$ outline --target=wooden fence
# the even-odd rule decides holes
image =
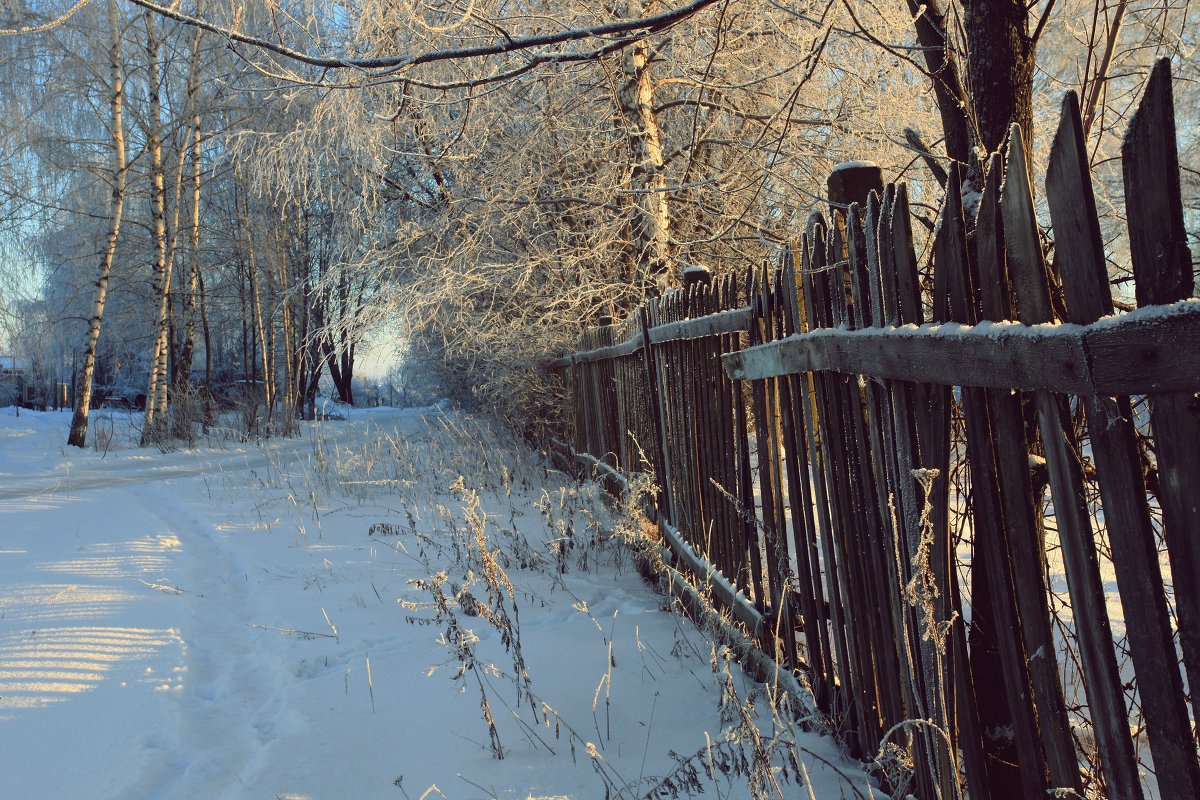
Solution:
[[[1137,311],[1115,315],[1076,98],[1067,96],[1048,169],[1045,199],[1054,232],[1053,261],[1047,265],[1019,130],[1014,129],[1005,158],[992,157],[969,237],[958,171],[952,170],[929,265],[917,263],[905,186],[890,186],[810,222],[801,242],[774,268],[709,280],[700,271],[685,275],[686,289],[655,299],[623,322],[586,333],[577,352],[550,365],[567,383],[570,407],[562,437],[577,454],[620,474],[654,473],[659,521],[680,562],[707,577],[718,601],[749,625],[761,648],[808,681],[817,703],[855,754],[870,759],[887,744],[912,771],[888,788],[925,798],[1082,796],[1200,798],[1195,728],[1200,682],[1200,313],[1183,222],[1169,69],[1158,64],[1124,144],[1124,177]]]

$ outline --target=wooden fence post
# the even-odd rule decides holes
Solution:
[[[881,169],[872,163],[864,162],[845,162],[836,166],[827,179],[827,185],[829,200],[835,211],[844,220],[851,204],[865,205],[871,192],[882,193],[884,188]]]

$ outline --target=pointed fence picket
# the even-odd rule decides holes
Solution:
[[[961,173],[953,168],[928,266],[915,258],[906,187],[881,184],[869,168],[838,174],[829,218],[816,214],[777,267],[711,274],[688,269],[683,288],[649,302],[623,322],[585,332],[577,353],[549,364],[569,388],[559,449],[599,468],[615,485],[637,472],[655,477],[657,519],[678,568],[687,569],[780,668],[806,676],[815,702],[854,754],[869,761],[886,750],[905,752],[910,774],[881,776],[920,798],[1088,796],[1141,799],[1151,783],[1160,797],[1200,797],[1195,724],[1200,668],[1200,310],[1183,220],[1168,64],[1157,64],[1122,151],[1138,312],[1115,316],[1076,100],[1068,94],[1051,154],[1045,197],[1056,245],[1047,261],[1020,131],[1014,126],[1007,152],[988,161],[976,215],[964,211]],[[1102,574],[1106,563],[1114,568],[1130,664],[1123,675]],[[1056,596],[1048,578],[1047,549],[1060,548],[1067,598]],[[967,560],[954,532],[967,525],[973,556]],[[1063,686],[1072,674],[1086,695],[1082,702]],[[1137,423],[1133,402],[1148,406],[1149,427]],[[1174,582],[1164,580],[1159,551],[1165,549]]]

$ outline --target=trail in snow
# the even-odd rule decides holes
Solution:
[[[65,452],[56,444],[67,418],[23,413],[19,424],[0,413],[0,740],[1,797],[23,798],[238,799],[581,798],[642,795],[689,765],[724,798],[749,797],[745,778],[721,774],[722,744],[732,725],[718,708],[723,686],[749,697],[759,691],[734,668],[726,676],[710,645],[641,581],[618,551],[590,544],[600,521],[593,494],[455,415],[387,412],[307,431],[305,437],[237,452],[206,450],[164,454],[133,448],[107,453]],[[515,691],[513,652],[471,602],[488,600],[478,567],[470,568],[472,508],[484,516],[487,545],[513,584],[508,600],[534,700]],[[866,777],[842,760],[828,739],[800,733],[817,798],[870,796]],[[449,612],[471,651],[470,669],[440,640],[450,629],[427,588],[431,578],[454,596]],[[481,716],[485,697],[497,726],[493,741]]]
[[[162,754],[147,763],[141,779],[128,786],[129,793],[143,798],[224,796],[239,782],[241,773],[280,709],[274,706],[275,697],[258,662],[250,632],[253,586],[235,548],[222,547],[214,538],[212,526],[180,503],[162,484],[137,486],[132,493],[139,503],[186,543],[187,565],[180,576],[187,610],[181,621],[187,649],[183,665],[187,675],[177,730],[155,743]]]

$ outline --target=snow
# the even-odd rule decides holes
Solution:
[[[1189,321],[1200,316],[1200,299],[1193,298],[1166,305],[1145,307],[1129,312],[1121,312],[1104,317],[1089,325],[1082,325],[1055,321],[1028,325],[1014,320],[982,321],[974,325],[953,322],[916,324],[908,323],[897,326],[874,326],[849,330],[845,325],[792,334],[778,341],[790,341],[822,337],[843,338],[847,335],[862,338],[876,337],[885,331],[888,338],[932,339],[968,341],[983,338],[995,341],[1066,339],[1076,340],[1091,332],[1127,329],[1131,330],[1142,325],[1180,321]]]
[[[731,799],[751,796],[746,777],[721,773],[721,753],[733,750],[747,718],[793,745],[817,797],[871,797],[868,778],[825,737],[798,731],[789,719],[771,717],[766,695],[642,579],[607,531],[616,522],[598,502],[596,485],[575,483],[479,420],[442,409],[348,411],[348,419],[308,424],[301,437],[250,445],[220,431],[199,448],[164,453],[136,447],[137,418],[117,413],[93,422],[113,434],[109,449],[76,450],[63,446],[70,414],[0,409],[0,764],[5,797],[168,798],[584,798],[644,796],[685,765],[694,766],[705,789]],[[494,740],[481,716],[481,696],[486,696],[497,728]],[[736,689],[738,702],[721,706],[725,686]]]
[[[979,208],[982,198],[981,192],[974,186],[970,179],[964,179],[960,187],[962,208],[968,217],[973,219],[977,217],[979,212]]]
[[[1189,298],[1169,304],[1145,306],[1128,312],[1118,312],[1099,319],[1090,327],[1097,329],[1134,324],[1141,324],[1159,321],[1168,321],[1178,318],[1184,319],[1196,316],[1200,311],[1200,299],[1194,298]]]
[[[878,166],[874,162],[864,161],[845,161],[837,164],[834,168],[834,172],[865,168],[870,168]]]

